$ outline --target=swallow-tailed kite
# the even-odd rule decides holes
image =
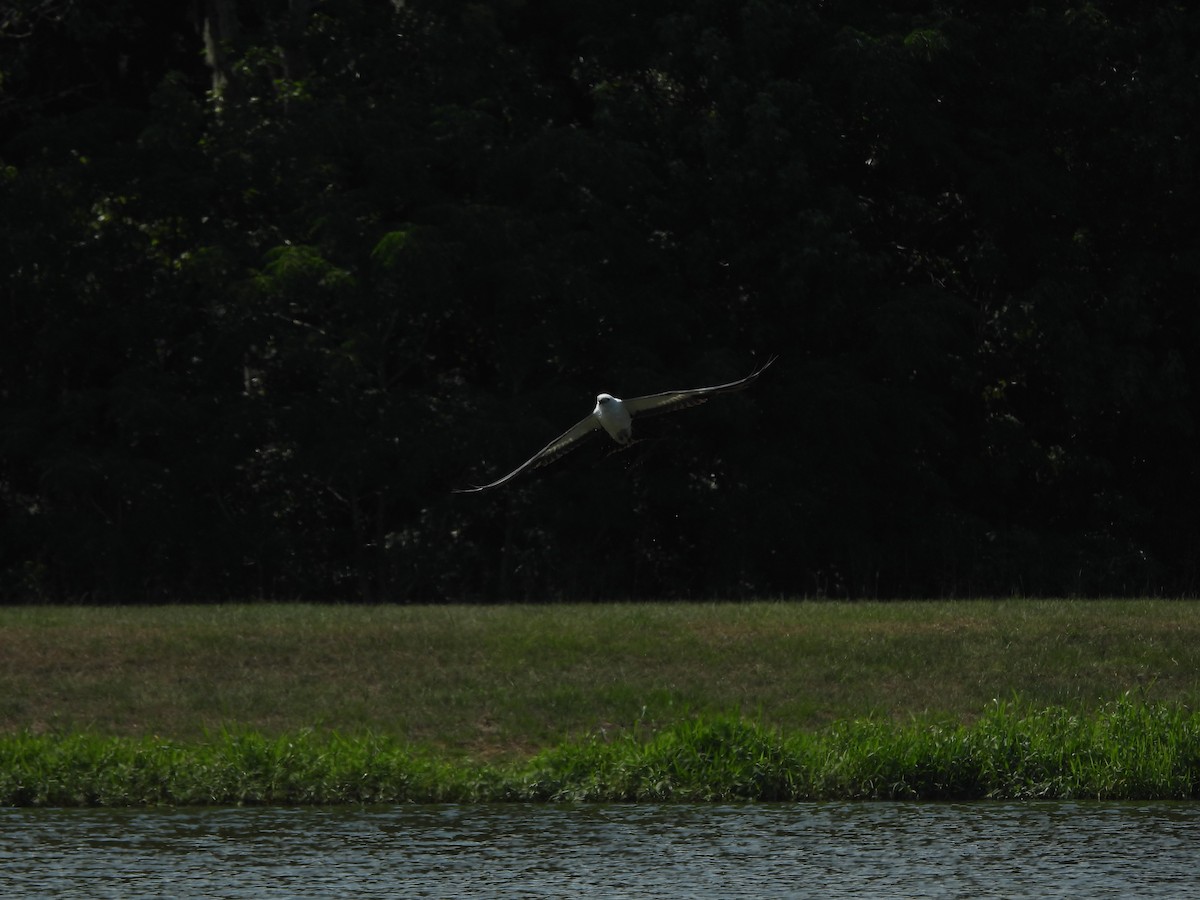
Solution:
[[[729,383],[708,387],[669,391],[623,400],[606,393],[599,394],[593,412],[548,444],[528,460],[506,475],[488,484],[462,489],[455,489],[455,493],[478,492],[498,487],[508,482],[524,471],[538,468],[551,463],[602,428],[619,444],[625,445],[630,442],[632,434],[632,419],[636,416],[654,415],[688,408],[704,403],[710,396],[739,391],[749,387],[778,357],[771,357],[766,363],[746,377]]]

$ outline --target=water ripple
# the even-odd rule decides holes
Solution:
[[[1200,807],[1192,804],[1043,803],[1029,804],[848,804],[676,805],[510,805],[316,809],[0,810],[0,862],[6,897],[86,896],[98,898],[205,897],[219,898],[414,897],[605,897],[971,897],[1200,897],[1195,880],[1195,844]]]

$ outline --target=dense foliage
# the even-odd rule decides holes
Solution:
[[[1200,12],[1185,4],[1051,3],[1044,6],[754,0],[412,0],[207,0],[193,4],[18,0],[0,14],[0,495],[0,592],[10,599],[160,600],[266,596],[421,601],[794,594],[1195,593],[1198,538],[1195,392],[1200,364],[1200,233],[1195,226],[1200,74]],[[597,440],[551,468],[489,495],[450,495],[451,488],[501,475],[586,412],[599,389],[626,396],[737,378],[773,352],[782,358],[753,391],[645,424],[640,444],[616,454]]]
[[[314,804],[433,802],[699,802],[827,800],[971,800],[988,799],[1195,800],[1200,782],[1200,715],[1178,707],[1146,704],[1125,698],[1083,718],[1060,708],[1035,709],[998,703],[972,725],[858,720],[837,723],[820,732],[789,734],[734,716],[683,722],[645,739],[633,735],[569,742],[526,759],[496,764],[438,760],[379,736],[319,736],[309,731],[273,739],[254,733],[227,732],[195,745],[156,739],[107,738],[93,735],[0,735],[0,804],[7,806],[96,806]]]

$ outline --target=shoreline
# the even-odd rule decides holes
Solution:
[[[970,725],[928,722],[845,721],[815,732],[790,734],[734,716],[684,721],[647,738],[626,735],[607,741],[596,738],[549,748],[527,759],[494,763],[444,759],[379,736],[346,737],[308,732],[274,738],[252,733],[227,733],[202,743],[181,743],[155,738],[131,739],[79,734],[51,735],[20,734],[0,736],[0,807],[113,807],[538,802],[678,802],[1080,800],[1192,800],[1200,797],[1200,712],[1125,697],[1084,717],[1063,708],[1034,709],[1018,701],[995,704]]]
[[[973,601],[687,603],[428,607],[229,604],[209,607],[0,607],[0,804],[338,803],[536,800],[1109,797],[1194,797],[1200,780],[1200,602],[1189,600],[997,600]]]

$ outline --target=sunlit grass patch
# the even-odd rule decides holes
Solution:
[[[0,738],[0,805],[93,806],[549,801],[664,802],[839,800],[1188,799],[1200,798],[1200,714],[1175,706],[1124,698],[1084,716],[1061,708],[1033,708],[1019,702],[994,704],[972,724],[856,720],[834,723],[815,732],[790,733],[736,716],[697,717],[656,732],[567,742],[524,759],[494,762],[438,759],[380,737],[301,734],[270,738],[254,733],[228,733],[197,743],[75,735],[11,735]]]
[[[89,733],[193,742],[226,730],[276,737],[305,733],[378,734],[447,758],[517,759],[593,735],[655,734],[698,717],[744,716],[794,734],[854,720],[973,722],[997,699],[1019,695],[1034,708],[1061,707],[1084,715],[1130,691],[1155,702],[1200,706],[1200,603],[1162,600],[833,603],[804,602],[395,607],[391,606],[247,605],[132,608],[0,607],[0,733]]]
[[[389,741],[367,736],[349,739],[334,735],[320,737],[307,733],[270,738],[254,733],[226,734],[208,741],[183,744],[154,738],[136,739],[109,738],[92,735],[17,735],[0,738],[0,803],[5,805],[78,806],[320,804],[429,801],[461,798],[454,794],[450,767],[418,757]]]
[[[533,760],[523,772],[520,791],[534,799],[649,801],[884,799],[1177,799],[1195,798],[1200,790],[1200,715],[1178,708],[1123,699],[1084,717],[1059,708],[1036,710],[1020,704],[996,704],[970,726],[919,722],[900,724],[884,720],[838,722],[815,733],[790,735],[744,720],[724,718],[683,723],[642,743],[631,739],[615,744],[588,743],[554,749]]]

